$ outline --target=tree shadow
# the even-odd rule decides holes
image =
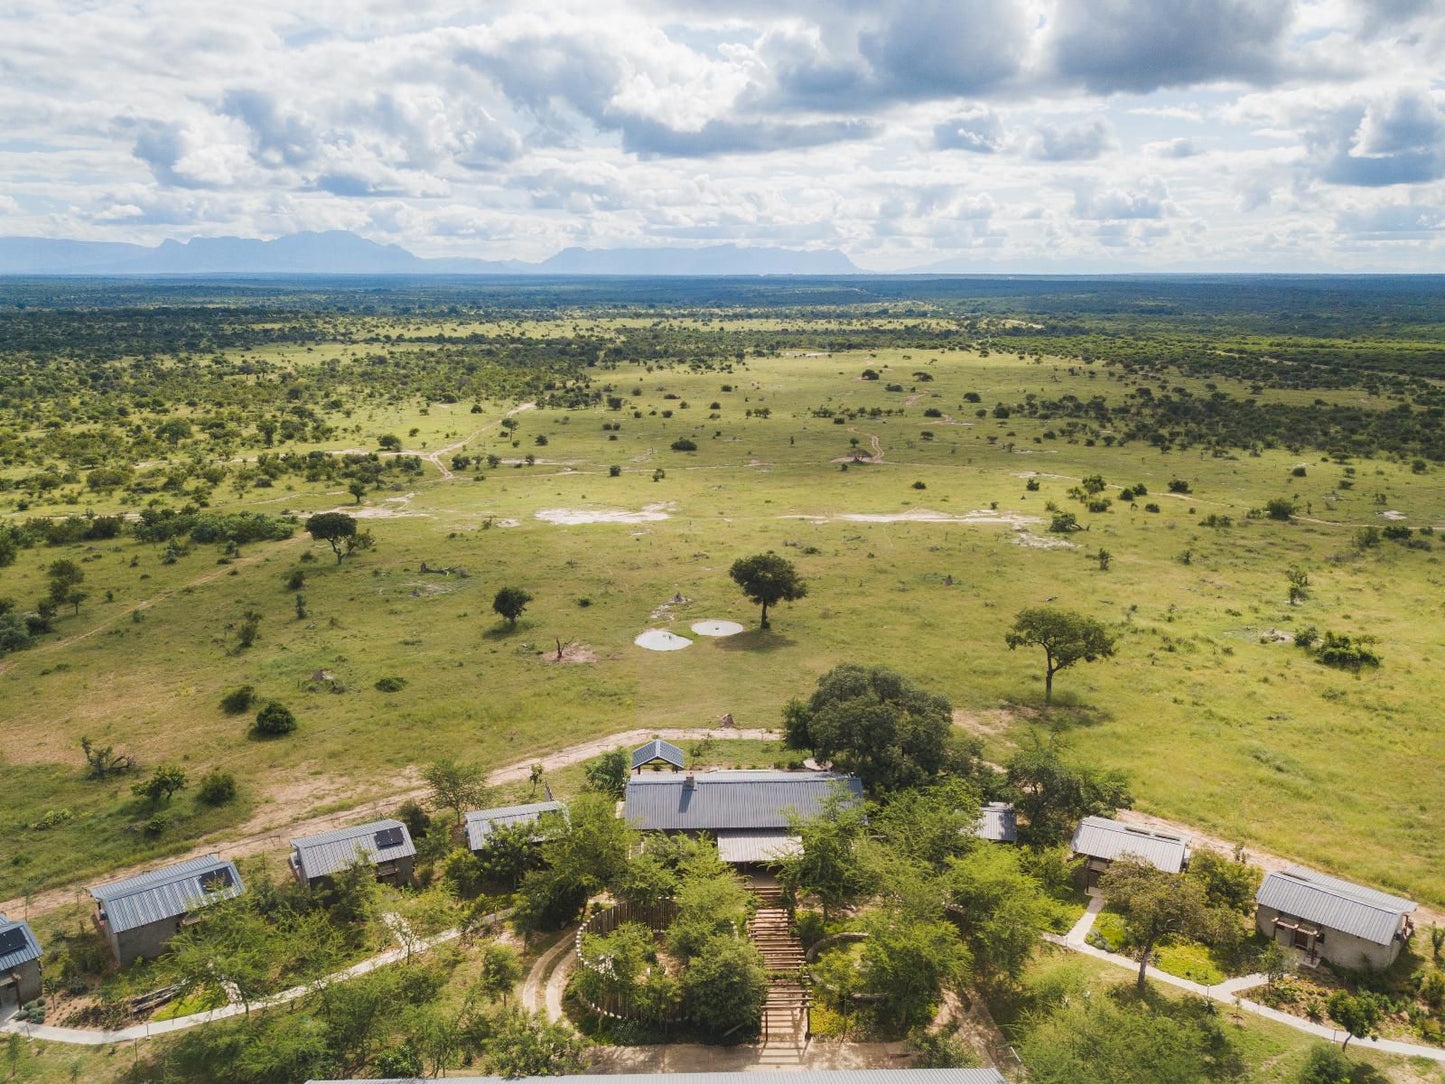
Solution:
[[[728,651],[771,651],[793,646],[797,643],[790,637],[769,630],[751,629],[746,632],[727,637],[715,638],[715,643],[720,649]]]

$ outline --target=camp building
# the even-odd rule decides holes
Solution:
[[[213,854],[89,889],[97,907],[92,919],[108,941],[117,964],[123,967],[135,959],[159,956],[167,950],[170,939],[202,909],[217,902],[241,895],[245,890],[235,864]]]
[[[509,827],[521,824],[534,824],[545,816],[553,814],[566,816],[566,807],[564,803],[553,800],[467,812],[465,816],[465,829],[468,848],[474,853],[479,852],[485,847],[493,831],[500,827]]]
[[[645,831],[714,836],[722,860],[735,865],[770,864],[798,852],[801,843],[789,832],[793,821],[819,815],[831,794],[841,794],[849,803],[862,801],[862,783],[854,776],[830,772],[754,770],[717,770],[700,772],[635,775],[627,782],[623,816],[632,827]]]
[[[41,948],[27,922],[8,919],[4,913],[0,913],[0,1020],[41,995]]]
[[[1091,893],[1097,892],[1099,879],[1114,861],[1125,856],[1135,857],[1164,872],[1179,873],[1188,865],[1190,837],[1127,824],[1099,816],[1088,816],[1081,821],[1074,834],[1071,846],[1073,853],[1086,859],[1084,866],[1085,889]]]
[[[1002,802],[989,802],[982,806],[974,834],[979,838],[990,841],[1012,843],[1017,841],[1017,825],[1016,812],[1012,803]]]
[[[313,887],[324,886],[338,873],[359,863],[372,866],[378,881],[395,885],[411,883],[416,849],[406,826],[398,820],[385,819],[291,840],[292,852],[289,860],[293,873],[301,884]]]
[[[1414,928],[1410,917],[1417,907],[1416,903],[1294,865],[1282,871],[1270,871],[1256,893],[1256,925],[1260,932],[1286,946],[1301,950],[1310,961],[1323,959],[1343,967],[1381,970],[1392,965]]]

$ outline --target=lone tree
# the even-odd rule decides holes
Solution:
[[[515,627],[518,619],[523,613],[528,603],[533,600],[533,596],[523,589],[509,586],[500,589],[495,596],[492,609],[500,616],[508,621],[510,627]]]
[[[1367,992],[1351,994],[1343,990],[1337,990],[1327,999],[1326,1010],[1331,1020],[1347,1032],[1347,1037],[1341,1049],[1345,1049],[1351,1039],[1372,1036],[1382,1017],[1382,1007],[1373,995]]]
[[[461,763],[449,757],[435,762],[423,771],[422,776],[430,791],[435,807],[448,809],[453,812],[456,825],[460,825],[467,807],[485,805],[489,791],[482,766],[474,763]]]
[[[1211,907],[1200,882],[1195,878],[1164,872],[1140,859],[1126,855],[1113,862],[1100,881],[1100,892],[1122,913],[1130,940],[1138,947],[1140,962],[1136,987],[1141,991],[1145,989],[1148,965],[1158,941],[1171,934],[1179,934],[1209,943],[1225,941],[1239,936],[1238,917],[1226,908]]]
[[[327,541],[336,556],[338,564],[354,550],[369,548],[372,543],[370,533],[359,531],[356,519],[349,514],[337,512],[324,512],[313,515],[306,521],[305,528],[315,541]]]
[[[785,740],[790,748],[811,750],[819,761],[832,761],[837,768],[857,775],[867,787],[893,790],[929,781],[946,765],[953,710],[944,697],[928,692],[904,676],[888,668],[841,664],[822,676],[807,703],[793,699],[784,709]]]
[[[187,777],[184,769],[175,765],[164,764],[155,768],[151,776],[147,779],[132,785],[132,793],[139,797],[147,798],[152,804],[169,803],[175,792],[187,787]]]
[[[1044,649],[1046,657],[1046,704],[1051,703],[1053,675],[1081,660],[1091,662],[1098,658],[1107,658],[1114,654],[1115,640],[1102,623],[1085,615],[1066,610],[1046,608],[1030,608],[1020,611],[1004,639],[1011,650],[1023,646],[1038,646]]]
[[[770,627],[767,615],[769,607],[783,601],[795,601],[806,597],[807,589],[792,563],[772,552],[739,559],[730,568],[730,576],[748,599],[762,606],[760,626],[765,629]]]

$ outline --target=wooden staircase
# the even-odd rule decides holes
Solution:
[[[748,925],[748,938],[759,948],[770,976],[769,986],[762,1014],[762,1031],[764,1048],[774,1048],[786,1063],[800,1057],[809,1037],[810,992],[801,975],[804,958],[802,945],[791,931],[789,911],[777,906],[760,907]]]

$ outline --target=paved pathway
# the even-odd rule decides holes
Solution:
[[[1316,1023],[1242,998],[1239,991],[1262,985],[1267,979],[1261,974],[1238,977],[1210,986],[1169,974],[1151,965],[1146,974],[1155,981],[1281,1024],[1335,1043],[1344,1039],[1339,1029]],[[1087,939],[1095,918],[1104,905],[1101,898],[1093,897],[1085,914],[1066,936],[1047,934],[1043,938],[1051,943],[1137,973],[1138,961],[1122,955],[1105,951],[1088,944]],[[1445,1064],[1445,1049],[1396,1040],[1356,1038],[1351,1046],[1407,1057],[1421,1057]]]

